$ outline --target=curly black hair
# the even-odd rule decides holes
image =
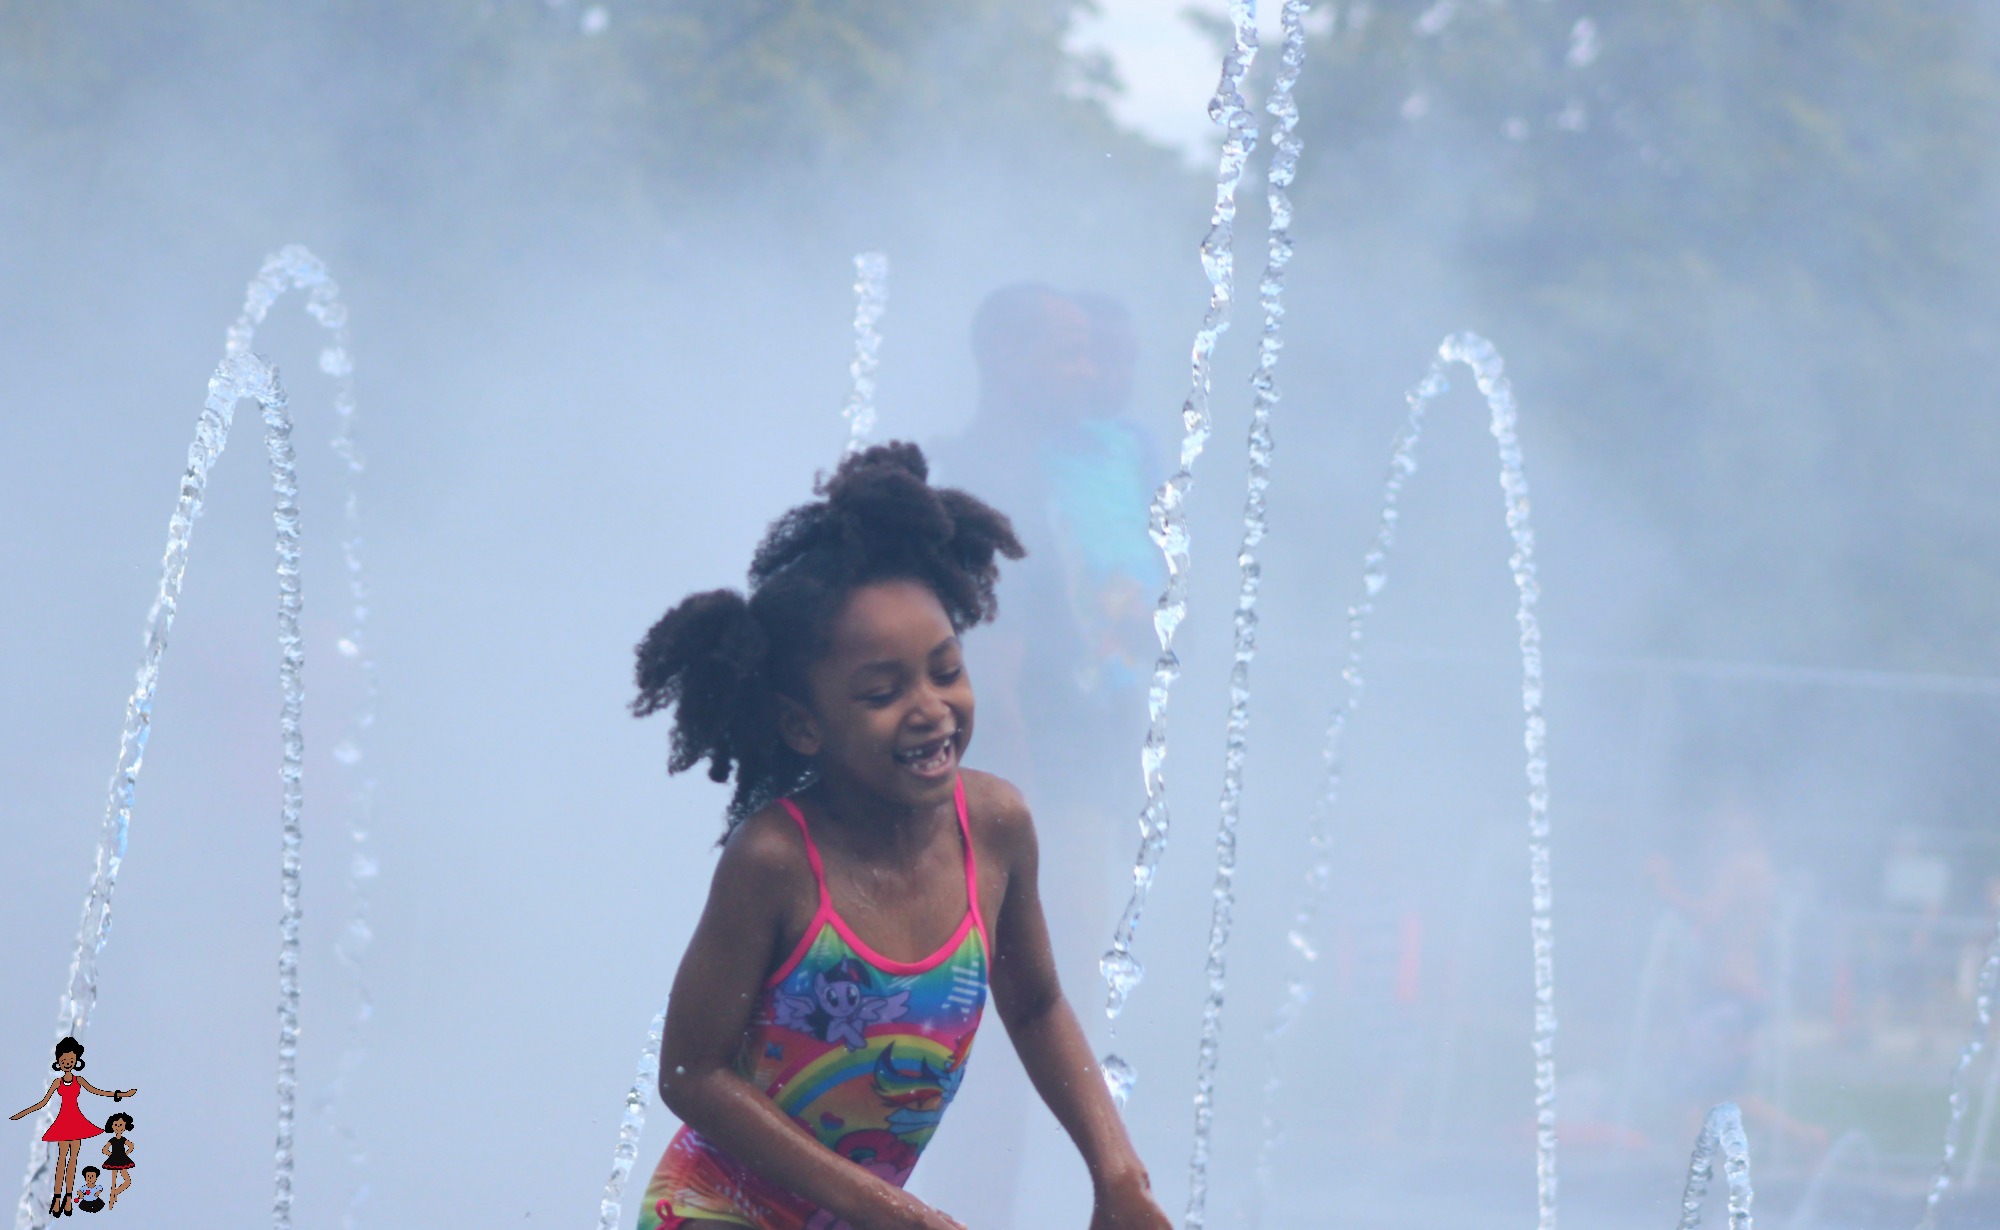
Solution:
[[[1006,516],[962,490],[929,486],[927,461],[915,444],[894,442],[853,453],[814,485],[819,500],[793,508],[774,522],[755,551],[748,575],[748,595],[728,588],[694,594],[667,611],[636,648],[638,694],[630,709],[638,718],[674,706],[669,772],[679,773],[706,759],[711,780],[736,782],[727,815],[729,829],[772,799],[809,781],[812,768],[779,735],[779,695],[806,697],[806,672],[827,650],[832,620],[854,588],[885,580],[908,579],[924,584],[936,595],[956,631],[963,632],[995,617],[998,558],[1021,559],[1025,553]]]
[[[123,1130],[128,1132],[134,1130],[134,1120],[130,1114],[121,1110],[113,1112],[103,1123],[103,1131],[115,1134],[118,1130],[112,1125],[120,1120],[125,1121]]]
[[[54,1047],[55,1060],[51,1065],[52,1070],[60,1070],[60,1058],[66,1053],[74,1054],[76,1058],[73,1070],[80,1071],[86,1067],[83,1057],[85,1048],[74,1036],[65,1036]]]

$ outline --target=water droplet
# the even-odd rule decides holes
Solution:
[[[1579,19],[1572,28],[1566,60],[1571,68],[1579,69],[1587,67],[1595,62],[1601,53],[1601,45],[1597,26],[1593,19],[1587,16]]]
[[[1458,0],[1438,0],[1418,18],[1413,27],[1415,33],[1421,37],[1433,37],[1443,32],[1453,21],[1457,15]]]
[[[1128,1062],[1116,1054],[1107,1054],[1101,1062],[1100,1067],[1108,1090],[1115,1105],[1122,1110],[1126,1105],[1137,1078],[1136,1072]]]
[[[1143,964],[1128,952],[1121,953],[1114,950],[1105,954],[1100,961],[1100,973],[1116,997],[1122,1000],[1142,981],[1144,974]]]

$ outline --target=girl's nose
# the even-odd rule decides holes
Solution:
[[[918,692],[914,712],[926,725],[945,725],[951,722],[952,711],[942,692],[933,685],[926,685]]]

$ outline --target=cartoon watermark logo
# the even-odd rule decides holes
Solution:
[[[55,1045],[55,1058],[50,1067],[58,1072],[39,1101],[9,1117],[14,1121],[42,1110],[53,1097],[59,1099],[59,1112],[41,1139],[56,1146],[55,1191],[49,1210],[51,1217],[72,1215],[76,1208],[93,1214],[115,1205],[120,1195],[132,1186],[132,1143],[125,1136],[133,1128],[133,1117],[121,1110],[113,1112],[100,1129],[78,1106],[83,1091],[117,1101],[136,1095],[137,1089],[107,1091],[96,1087],[78,1074],[86,1067],[83,1058],[84,1046],[73,1037],[65,1037]],[[79,1175],[76,1163],[84,1141],[109,1133],[109,1139],[101,1144],[104,1166],[85,1166]],[[112,1176],[107,1194],[102,1181],[107,1172]]]

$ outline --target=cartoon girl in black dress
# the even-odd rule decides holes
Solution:
[[[98,1089],[76,1073],[84,1068],[83,1045],[73,1037],[65,1037],[55,1046],[55,1062],[50,1066],[59,1072],[40,1101],[9,1117],[16,1120],[41,1110],[51,1098],[59,1096],[61,1104],[57,1117],[41,1139],[58,1145],[54,1196],[50,1209],[51,1216],[70,1215],[76,1177],[76,1163],[82,1140],[101,1134],[101,1130],[81,1112],[77,1104],[82,1090],[117,1100],[136,1095],[137,1090],[109,1091]]]
[[[101,1149],[106,1158],[103,1169],[111,1175],[108,1207],[114,1207],[120,1194],[129,1189],[132,1184],[131,1172],[134,1165],[129,1154],[132,1144],[123,1135],[133,1129],[132,1115],[122,1111],[115,1112],[105,1120],[104,1129],[111,1136]]]

